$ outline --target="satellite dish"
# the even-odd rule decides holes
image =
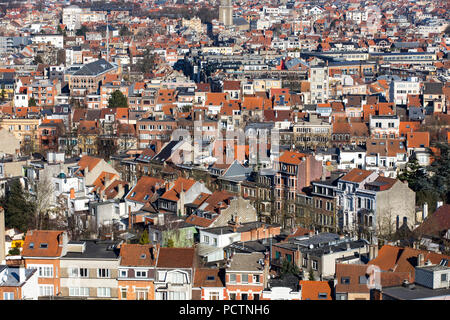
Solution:
[[[309,247],[309,249],[313,249],[314,245],[313,247],[313,244],[310,244]]]

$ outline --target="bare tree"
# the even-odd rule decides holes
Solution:
[[[39,180],[36,185],[35,194],[35,203],[36,229],[40,229],[42,222],[42,218],[47,214],[48,214],[52,206],[52,199],[54,191],[54,187],[47,175],[43,175]]]

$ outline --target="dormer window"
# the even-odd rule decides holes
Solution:
[[[147,258],[146,257],[146,254],[141,254],[140,258],[143,259]]]
[[[34,248],[34,244],[32,241],[29,245],[29,248],[32,249]]]
[[[47,249],[48,248],[48,244],[46,243],[41,243],[40,246],[41,249]]]

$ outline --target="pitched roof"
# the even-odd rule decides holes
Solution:
[[[157,264],[157,268],[194,268],[195,248],[167,248],[165,247],[160,249]]]
[[[121,256],[120,265],[123,266],[149,266],[147,267],[155,266],[156,262],[157,254],[157,249],[153,245],[147,244],[143,245],[137,244],[122,244],[120,248],[120,258]]]
[[[379,251],[377,257],[369,262],[369,264],[378,266],[381,270],[386,271],[405,272],[411,274],[411,281],[414,281],[415,273],[415,268],[418,263],[418,255],[423,253],[424,261],[430,260],[432,264],[439,264],[442,259],[450,259],[450,256],[428,251],[415,249],[407,247],[399,247],[388,245],[384,245]]]
[[[92,171],[102,159],[86,155],[79,160],[78,164],[79,168],[77,171],[79,174],[80,170],[85,170],[87,167],[89,171]]]
[[[355,168],[342,177],[340,179],[344,181],[353,182],[359,183],[366,179],[369,175],[373,173],[373,171],[364,170],[362,169]]]
[[[99,59],[99,60],[89,63],[85,65],[80,69],[76,71],[73,75],[76,76],[95,76],[111,70],[115,68],[113,65],[104,59]]]
[[[365,282],[360,283],[360,277],[364,277],[364,279],[369,278],[366,276],[368,267],[367,265],[346,264],[336,263],[336,277],[337,281],[336,290],[337,293],[369,293],[370,290]],[[342,283],[342,278],[344,277],[349,278],[348,283]]]
[[[193,286],[196,287],[225,287],[224,279],[221,274],[220,270],[216,269],[199,268],[195,270],[194,281]]]
[[[278,162],[283,163],[291,164],[296,165],[300,164],[303,160],[301,159],[304,157],[306,157],[306,155],[302,153],[290,151],[285,151],[277,160]]]
[[[156,178],[147,176],[142,176],[138,181],[126,198],[133,201],[144,203],[151,202],[153,195],[158,188],[163,186],[165,182],[163,179]]]
[[[62,239],[64,231],[44,230],[30,230],[26,234],[22,252],[22,256],[27,257],[60,257],[62,252]]]
[[[302,280],[298,283],[300,283],[302,295],[302,300],[332,300],[331,293],[331,289],[330,284],[326,281],[316,281]],[[319,294],[321,293],[325,293],[327,294],[327,298],[321,299],[319,299]]]
[[[179,194],[183,191],[185,192],[189,190],[196,182],[195,180],[182,178],[180,176],[175,182],[172,188],[171,188],[162,195],[161,198],[173,201],[178,201],[179,199]]]
[[[437,237],[441,237],[441,232],[445,232],[450,229],[450,204],[445,204],[440,207],[432,214],[428,216],[425,220],[415,231],[419,234],[423,234]]]

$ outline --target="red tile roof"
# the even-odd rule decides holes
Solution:
[[[157,264],[157,268],[194,268],[195,252],[195,248],[167,248],[165,247],[160,249]]]
[[[330,284],[326,281],[317,281],[301,280],[299,283],[301,287],[302,300],[332,300],[331,293],[331,289]],[[319,299],[319,293],[326,293],[328,298],[324,299]]]
[[[152,245],[148,244],[144,245],[136,244],[122,244],[120,248],[120,266],[143,266],[150,267],[155,266],[156,262],[158,248],[157,248]]]
[[[22,255],[24,257],[60,257],[62,252],[63,235],[64,231],[44,230],[31,230],[27,232],[23,246]],[[47,244],[46,248],[44,248],[40,245]],[[32,243],[32,249],[30,246]]]

